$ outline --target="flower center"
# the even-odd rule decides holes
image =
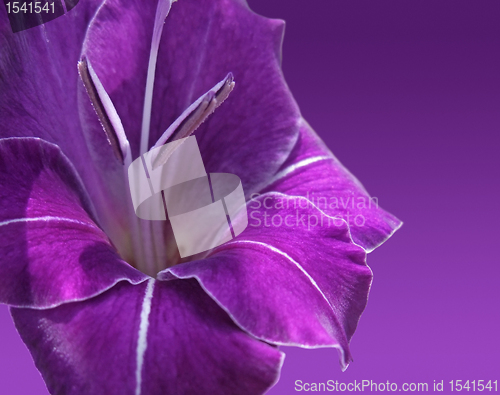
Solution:
[[[133,243],[133,262],[129,262],[138,269],[154,278],[158,272],[176,264],[180,263],[180,257],[169,222],[161,221],[149,221],[140,219],[136,216],[130,195],[126,197],[129,203],[128,217]],[[132,161],[131,149],[120,118],[110,98],[99,79],[88,58],[84,57],[78,64],[79,73],[108,140],[115,155],[124,169],[124,181],[128,188],[128,169]],[[235,86],[233,76],[230,72],[225,78],[187,108],[163,134],[152,148],[157,148],[170,142],[190,136],[215,110],[229,95]],[[144,155],[149,149],[149,137],[156,63],[164,21],[170,9],[172,1],[168,0],[159,0],[157,8],[149,61],[143,112],[140,149],[140,156]],[[159,151],[153,162],[153,170],[164,164],[172,153],[166,149]]]

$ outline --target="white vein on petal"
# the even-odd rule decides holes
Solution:
[[[260,189],[263,189],[279,180],[300,169],[311,164],[321,161],[328,160],[334,160],[333,156],[317,156],[309,158],[300,161],[292,165],[291,165],[279,172],[263,187]]]
[[[147,347],[147,334],[149,326],[149,317],[151,310],[151,306],[154,288],[155,279],[150,279],[147,284],[140,317],[140,325],[138,334],[138,338],[136,354],[137,361],[136,370],[136,386],[135,395],[141,395],[142,377],[142,371],[144,362],[144,358]]]
[[[39,222],[63,222],[77,224],[101,231],[96,225],[81,221],[62,217],[48,216],[41,216],[43,217],[21,218],[13,219],[1,222],[0,223],[0,227],[5,226],[16,223]]]
[[[326,296],[316,282],[308,272],[296,261],[286,253],[280,250],[275,247],[265,243],[256,241],[246,240],[237,240],[232,242],[227,243],[226,245],[243,244],[249,244],[258,245],[268,249],[282,256],[295,265],[310,281],[330,307],[335,313],[336,308],[334,308]]]
[[[172,0],[158,0],[154,26],[153,31],[147,75],[146,86],[144,101],[143,114],[141,131],[140,152],[141,155],[148,151],[151,117],[153,93],[155,75],[159,46],[165,20],[169,13],[172,4]]]

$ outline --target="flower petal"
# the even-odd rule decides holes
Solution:
[[[126,214],[126,200],[122,198],[128,191],[124,181],[122,166],[117,161],[94,112],[78,75],[77,64],[81,56],[82,46],[87,28],[102,0],[87,0],[81,2],[65,15],[46,24],[13,34],[3,8],[0,9],[0,137],[38,137],[59,146],[78,171],[96,208],[101,224],[112,239],[122,251],[132,242],[127,238],[128,218]],[[95,133],[89,136],[89,129]]]
[[[104,232],[97,226],[92,207],[80,180],[70,162],[56,146],[35,138],[13,138],[0,140],[0,242],[0,254],[3,258],[0,267],[0,303],[37,308],[46,308],[70,301],[86,299],[102,292],[120,281],[126,280],[132,283],[140,283],[149,278],[121,260]]]
[[[134,286],[127,283],[121,283],[105,293],[87,301],[68,304],[52,309],[40,311],[13,308],[12,312],[17,328],[33,355],[36,365],[41,372],[50,392],[55,395],[88,394],[122,395],[131,394],[236,394],[241,395],[262,393],[275,382],[281,365],[282,355],[277,349],[250,337],[235,326],[229,318],[201,289],[195,281],[153,282],[154,286],[142,284]],[[152,291],[148,300],[148,289]]]
[[[210,295],[232,316],[236,323],[256,337],[275,344],[291,344],[306,347],[333,346],[341,351],[341,364],[344,369],[351,360],[348,343],[354,332],[361,314],[365,308],[372,277],[371,271],[366,264],[366,254],[385,241],[402,224],[397,218],[379,208],[357,180],[345,169],[325,146],[306,122],[302,121],[299,139],[285,163],[262,190],[263,194],[249,203],[250,225],[236,240],[214,250],[206,259],[176,266],[160,274],[159,279],[196,277]],[[338,199],[340,205],[332,205],[332,199]]]
[[[319,138],[306,121],[302,120],[300,130],[300,136],[292,152],[278,173],[268,181],[268,185],[262,189],[261,193],[276,191],[289,195],[306,197],[323,212],[329,216],[341,218],[348,222],[353,240],[368,252],[372,251],[388,239],[403,223],[396,217],[380,208],[376,199],[371,197],[361,184],[338,160]]]
[[[169,282],[157,281],[151,310],[150,325],[148,340],[149,345],[145,355],[143,389],[146,394],[188,394],[192,393],[221,394],[257,394],[262,393],[277,380],[282,358],[282,354],[275,348],[252,338],[238,329],[230,319],[206,294],[196,282],[174,280]],[[174,376],[177,380],[167,380],[168,375]]]
[[[153,145],[167,128],[200,96],[230,72],[234,74],[236,86],[228,100],[195,132],[208,171],[236,173],[242,179],[246,192],[250,193],[278,170],[288,155],[298,136],[299,111],[284,81],[280,66],[281,45],[284,22],[263,18],[251,12],[245,2],[233,0],[194,0],[174,3],[166,21],[158,54],[149,146]],[[128,1],[124,8],[124,0],[109,0],[100,9],[88,31],[85,46],[85,54],[89,58],[121,117],[129,138],[134,156],[138,154],[145,83],[156,3],[147,1]]]
[[[351,359],[348,343],[366,304],[373,273],[365,264],[366,254],[362,248],[353,243],[346,223],[340,220],[336,223],[327,217],[321,218],[321,212],[314,207],[308,206],[305,198],[290,197],[280,194],[268,194],[275,199],[290,198],[291,206],[280,209],[273,206],[265,211],[267,220],[260,211],[260,217],[251,211],[250,226],[235,240],[217,248],[205,259],[175,266],[159,274],[159,279],[180,278],[197,278],[207,292],[228,312],[237,324],[255,337],[274,344],[303,346],[307,348],[322,347],[334,347],[339,349],[342,367],[345,368]],[[258,200],[262,207],[265,197],[261,196]]]
[[[67,14],[45,24],[14,34],[10,29],[7,15],[2,7],[0,15],[0,137],[39,137],[60,146],[72,162],[82,166],[82,170],[87,167],[88,152],[86,151],[78,117],[77,86],[79,79],[77,71],[77,63],[80,57],[82,43],[88,24],[98,7],[101,0],[87,0],[81,2]]]

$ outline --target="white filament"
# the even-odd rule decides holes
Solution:
[[[148,151],[151,117],[153,92],[156,66],[159,47],[161,36],[163,29],[164,22],[170,10],[172,2],[171,0],[159,0],[157,7],[152,39],[148,68],[143,113],[141,133],[140,152],[140,156]]]

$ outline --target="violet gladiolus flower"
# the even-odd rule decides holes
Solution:
[[[342,166],[303,119],[281,75],[280,60],[284,23],[252,14],[244,0],[180,0],[172,5],[169,0],[84,0],[64,16],[46,24],[13,35],[3,8],[0,16],[0,302],[10,305],[15,324],[52,394],[262,394],[276,382],[284,355],[275,346],[337,347],[343,369],[352,360],[348,345],[366,303],[372,276],[365,256],[382,243],[399,227],[401,222],[375,205],[359,182]],[[195,134],[207,171],[233,173],[240,176],[248,204],[249,226],[240,236],[210,251],[188,259],[180,258],[169,221],[140,221],[132,209],[126,172],[128,164],[153,146]]]

